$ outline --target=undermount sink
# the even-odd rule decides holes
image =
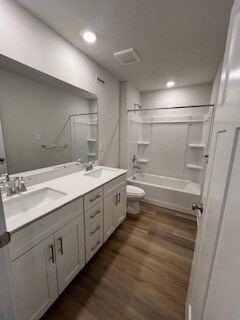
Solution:
[[[116,173],[116,171],[109,169],[96,169],[98,170],[91,171],[84,174],[84,175],[89,176],[95,178],[105,178],[112,175],[112,174]]]
[[[6,219],[13,218],[18,215],[24,213],[29,212],[38,208],[46,205],[53,201],[58,199],[66,195],[66,193],[61,192],[57,190],[49,188],[43,188],[38,190],[22,194],[17,195],[4,201],[3,202],[4,211],[5,217]]]

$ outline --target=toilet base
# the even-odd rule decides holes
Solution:
[[[139,214],[140,212],[140,206],[139,201],[134,201],[136,202],[128,202],[127,205],[127,213],[132,214]]]

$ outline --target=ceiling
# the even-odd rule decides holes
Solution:
[[[66,0],[16,0],[20,4],[63,37],[113,74],[120,80],[128,81],[142,92],[166,88],[166,82],[170,80],[175,81],[177,87],[196,84],[212,82],[218,67],[223,57],[230,12],[233,0]],[[113,55],[114,52],[133,47],[136,48],[142,62],[125,66],[120,64]],[[98,33],[98,41],[93,45],[87,45],[80,36],[80,31],[87,28]]]

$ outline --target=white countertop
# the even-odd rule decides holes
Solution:
[[[7,219],[6,220],[7,231],[12,233],[18,230],[49,213],[86,194],[110,181],[127,172],[127,170],[120,169],[116,168],[96,166],[93,171],[103,168],[115,171],[114,173],[107,177],[99,178],[90,177],[85,175],[86,171],[80,171],[73,173],[54,179],[50,180],[37,184],[27,187],[28,190],[27,193],[33,191],[44,188],[51,188],[67,194],[62,197],[56,200],[52,201],[48,204],[37,208],[29,212],[23,213]],[[3,196],[3,201],[8,201],[9,197]],[[12,197],[20,197],[23,195],[19,194]]]

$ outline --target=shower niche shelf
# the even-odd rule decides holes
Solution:
[[[89,138],[88,140],[87,138],[87,142],[92,143],[97,141],[98,140]]]
[[[141,158],[136,161],[139,163],[146,163],[144,164],[148,163],[148,159],[141,159]]]
[[[148,146],[150,143],[147,141],[139,141],[138,144],[140,146]]]
[[[203,149],[207,146],[200,144],[189,144],[189,147],[193,149]]]
[[[187,164],[187,167],[192,170],[199,171],[203,170],[203,167],[201,166],[191,164]]]
[[[90,157],[94,157],[98,155],[94,153],[88,153],[87,155]]]

